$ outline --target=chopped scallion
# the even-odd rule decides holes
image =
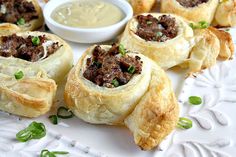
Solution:
[[[200,105],[202,103],[202,99],[200,97],[196,96],[190,96],[189,99],[189,103],[193,105]]]
[[[14,75],[16,80],[22,79],[24,77],[24,73],[21,71],[17,71]]]
[[[177,126],[178,128],[183,129],[188,129],[192,128],[192,121],[190,119],[183,117],[179,118],[179,120]]]

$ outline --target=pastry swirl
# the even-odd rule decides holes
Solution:
[[[164,13],[172,13],[183,17],[191,21],[196,22],[205,21],[209,23],[212,23],[219,1],[217,0],[162,0],[161,3],[161,12]]]
[[[156,146],[175,128],[178,118],[179,108],[170,81],[164,71],[155,63],[141,54],[129,52],[123,56],[117,53],[120,51],[116,45],[111,46],[101,45],[100,47],[104,50],[103,53],[115,53],[111,55],[98,55],[104,57],[101,64],[97,64],[97,60],[93,60],[93,67],[98,74],[97,77],[102,74],[102,82],[110,83],[109,78],[113,80],[116,79],[119,84],[108,85],[103,83],[98,83],[92,79],[87,79],[87,70],[92,66],[88,66],[88,61],[90,62],[95,50],[97,46],[93,46],[88,49],[80,59],[75,67],[70,71],[65,88],[65,101],[68,107],[80,118],[89,123],[114,125],[125,124],[133,133],[136,144],[145,150],[149,150]],[[131,77],[122,83],[121,75],[126,74],[128,70]],[[106,66],[106,60],[110,57],[110,66]],[[134,68],[132,75],[129,69],[133,66]],[[124,59],[129,66],[124,66]],[[112,67],[108,73],[107,72],[108,67]],[[117,67],[114,65],[120,65]],[[114,57],[116,58],[114,62]]]
[[[37,0],[11,0],[7,1],[1,1],[0,3],[1,7],[0,12],[0,18],[1,22],[0,27],[0,35],[5,35],[15,33],[21,31],[30,31],[35,30],[42,26],[44,21],[42,11],[40,6],[39,5]]]

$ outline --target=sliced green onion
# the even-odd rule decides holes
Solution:
[[[33,45],[37,46],[38,45],[40,44],[40,38],[37,36],[36,36],[32,38],[32,41]]]
[[[54,123],[54,125],[58,124],[58,119],[57,115],[50,115],[49,118],[53,125]]]
[[[134,66],[131,65],[128,69],[128,73],[133,74],[135,71],[136,70]]]
[[[20,18],[19,20],[18,18],[17,25],[24,25],[25,23],[25,19],[24,18]]]
[[[202,104],[202,99],[200,97],[196,96],[190,96],[189,99],[189,103],[193,105],[198,105]]]
[[[40,156],[41,157],[56,157],[56,155],[64,155],[69,154],[69,152],[63,151],[54,151],[50,152],[49,150],[45,149],[41,151]]]
[[[155,34],[159,37],[163,35],[163,33],[162,32],[158,32]]]
[[[188,129],[192,128],[192,121],[190,119],[183,117],[179,118],[179,120],[177,126],[178,128],[183,129]]]
[[[124,45],[120,44],[119,47],[119,52],[123,57],[126,53],[126,49],[125,51]]]
[[[152,23],[152,21],[147,21],[147,25],[151,25]]]
[[[14,75],[16,80],[22,79],[24,77],[24,73],[21,71],[17,71]]]
[[[38,139],[43,138],[46,134],[46,129],[43,123],[38,123],[34,121],[35,122],[33,122],[26,128],[22,130],[16,134],[16,139],[21,142],[26,142],[32,139]]]
[[[209,23],[208,23],[205,21],[201,21],[199,22],[195,25],[194,23],[190,23],[189,26],[193,29],[204,29],[209,27]]]
[[[119,85],[119,83],[115,78],[112,82],[112,84],[116,87],[120,86]]]
[[[63,107],[59,107],[57,111],[57,117],[64,119],[68,119],[73,117],[74,116],[73,112],[68,109],[69,108]]]

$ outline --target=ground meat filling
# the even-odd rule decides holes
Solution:
[[[18,24],[17,23],[18,20],[23,18],[25,22],[28,22],[34,19],[37,19],[38,17],[38,15],[34,6],[32,2],[29,2],[25,0],[0,0],[0,22],[5,22]]]
[[[127,54],[123,55],[120,54],[119,50],[119,46],[115,44],[114,43],[108,52],[107,52],[99,46],[96,46],[93,51],[92,57],[87,59],[87,67],[83,74],[84,77],[97,85],[109,88],[114,88],[123,85],[127,84],[135,74],[140,74],[142,70],[142,63],[141,58],[137,56],[133,57],[128,56]]]
[[[38,41],[37,46],[33,41],[34,36],[29,36],[26,38],[24,38],[15,34],[8,36],[3,36],[0,38],[1,42],[0,47],[0,56],[5,57],[13,57],[22,59],[27,61],[34,62],[35,62],[43,58],[44,59],[46,58],[55,52],[61,47],[58,42],[50,43],[50,45],[43,46],[44,43],[48,41],[48,40],[45,35],[36,37],[37,39],[38,37]],[[46,53],[45,51],[46,49]]]
[[[177,0],[181,5],[187,8],[190,8],[195,7],[203,3],[206,3],[210,0]]]
[[[172,39],[176,37],[178,33],[178,27],[175,18],[173,18],[169,15],[163,15],[158,18],[158,19],[149,14],[149,15],[146,16],[142,15],[137,16],[138,23],[138,28],[136,34],[137,35],[143,39],[147,41],[151,41],[164,42],[168,40]]]

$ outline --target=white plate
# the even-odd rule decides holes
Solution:
[[[146,152],[142,151],[134,144],[132,134],[125,128],[113,126],[97,125],[88,124],[76,118],[65,120],[60,120],[59,125],[52,125],[48,119],[48,115],[55,113],[56,107],[47,115],[34,119],[27,119],[9,115],[5,113],[0,112],[0,157],[34,157],[39,156],[41,150],[44,149],[66,151],[70,152],[71,157],[161,157],[234,157],[236,153],[236,113],[236,60],[224,62],[218,62],[215,66],[199,75],[195,78],[189,78],[185,80],[184,73],[180,71],[169,71],[167,72],[172,81],[177,96],[182,109],[181,116],[189,117],[193,120],[194,124],[193,128],[183,131],[178,129],[164,141],[159,148]],[[18,131],[24,128],[32,121],[37,121],[42,122],[46,125],[47,131],[47,136],[39,140],[35,140],[25,143],[20,143],[15,140],[15,136]],[[82,44],[77,44],[69,42],[73,49],[76,62],[81,55],[90,45]],[[193,95],[201,96],[203,99],[203,105],[192,107],[186,103],[188,97]],[[56,101],[56,106],[64,105],[63,98],[63,87],[61,84]],[[229,30],[234,36],[234,43],[236,43],[236,29]]]

